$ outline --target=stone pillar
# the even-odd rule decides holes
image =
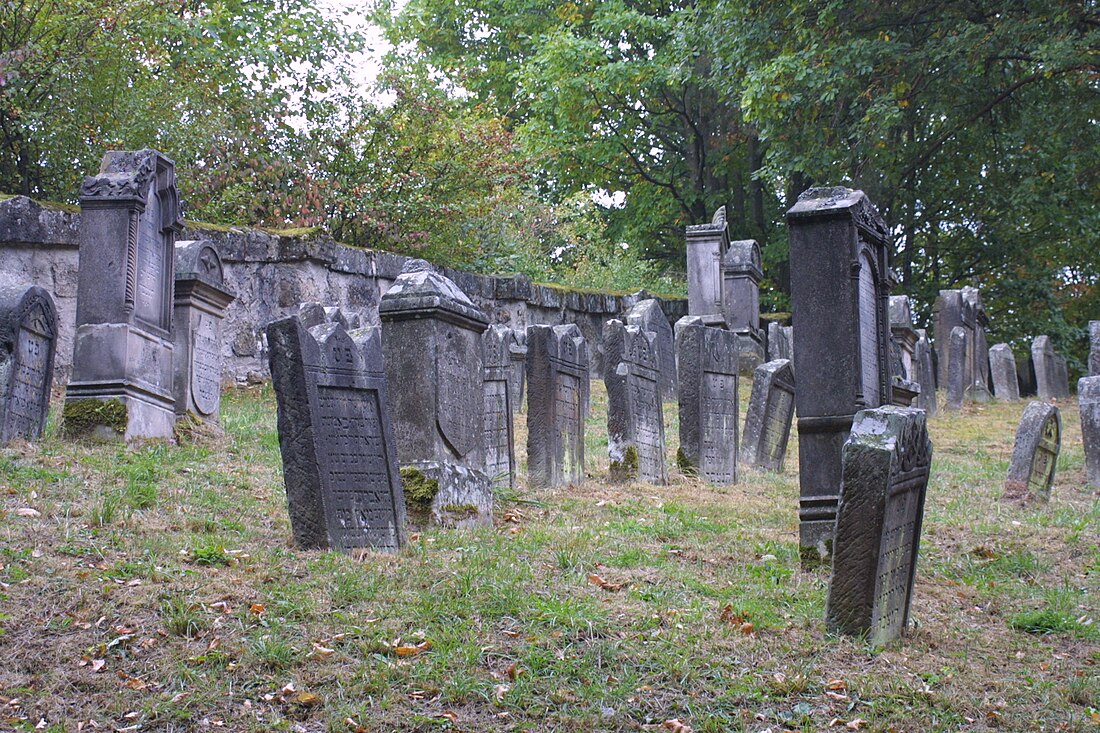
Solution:
[[[484,427],[485,473],[498,485],[514,487],[515,467],[513,412],[511,404],[510,374],[513,367],[511,348],[516,342],[515,330],[503,325],[493,325],[482,334],[484,374]]]
[[[1019,383],[1016,367],[1016,359],[1009,345],[1002,342],[990,348],[989,353],[991,380],[993,385],[994,395],[998,400],[1014,402],[1020,400]]]
[[[175,240],[182,223],[173,162],[154,150],[132,152],[112,151],[105,155],[98,175],[86,178],[81,190],[81,237],[73,373],[67,389],[64,414],[66,434],[108,438],[167,438],[172,436],[175,419],[174,372],[172,328]]]
[[[1100,376],[1100,320],[1089,321],[1089,332],[1090,348],[1088,364],[1088,372],[1089,376]]]
[[[527,350],[526,343],[526,329],[513,329],[514,338],[509,345],[509,353],[511,364],[509,375],[510,405],[513,412],[519,412],[524,399],[525,383],[525,366]]]
[[[1077,390],[1086,468],[1086,479],[1092,488],[1100,488],[1100,375],[1082,378],[1078,381]]]
[[[722,292],[722,260],[729,243],[726,221],[725,208],[721,207],[716,212],[710,224],[688,226],[686,230],[687,270],[689,298],[689,315],[697,315],[704,318],[706,325],[719,326],[724,324]]]
[[[206,241],[186,241],[176,243],[173,339],[174,343],[176,414],[182,416],[189,414],[205,421],[218,422],[222,379],[222,333],[226,309],[235,297],[224,285],[224,269],[220,256],[214,246]]]
[[[975,401],[986,402],[990,399],[990,383],[988,344],[986,336],[989,320],[977,288],[967,286],[961,289],[970,331],[970,336],[968,357],[970,366],[968,381],[967,396]]]
[[[857,411],[889,403],[890,392],[888,294],[889,229],[864,193],[843,188],[820,188],[807,190],[787,215],[790,232],[791,295],[794,323],[794,370],[798,380],[796,398],[798,419],[800,492],[800,542],[805,565],[826,561],[830,555],[841,481],[841,450]]]
[[[916,398],[916,406],[926,411],[928,418],[936,415],[938,411],[937,391],[936,387],[935,368],[933,364],[932,348],[923,329],[917,329],[918,339],[914,349],[914,360],[921,389]]]
[[[759,325],[759,283],[763,276],[760,250],[756,240],[739,240],[730,242],[722,261],[723,287],[723,313],[727,328],[737,334],[741,374],[750,374],[765,360],[764,334]]]
[[[35,441],[42,436],[48,414],[58,330],[56,307],[49,293],[41,287],[3,286],[0,290],[0,447],[16,439]]]
[[[936,350],[938,355],[937,372],[937,382],[940,387],[947,386],[950,361],[950,343],[952,328],[963,326],[963,298],[961,290],[939,290],[939,295],[933,305],[933,336]]]

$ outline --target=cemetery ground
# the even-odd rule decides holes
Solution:
[[[397,555],[302,552],[291,546],[271,387],[234,390],[223,399],[224,435],[184,431],[176,443],[131,448],[62,441],[54,417],[42,443],[0,451],[0,730],[469,731],[508,730],[799,731],[1100,731],[1100,498],[1086,484],[1075,401],[1061,400],[1065,431],[1051,503],[1024,507],[999,500],[1018,421],[1027,402],[970,406],[928,421],[935,448],[910,632],[882,650],[824,630],[828,570],[804,572],[798,567],[796,436],[781,475],[744,471],[735,487],[709,486],[670,470],[670,486],[607,484],[605,392],[595,380],[587,436],[588,482],[570,489],[500,491],[496,526],[479,531],[427,529]],[[673,404],[665,403],[670,459],[678,443]],[[526,434],[522,413],[515,432],[522,467]],[[751,388],[741,380],[742,415]]]

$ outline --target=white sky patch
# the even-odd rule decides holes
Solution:
[[[600,188],[590,192],[591,200],[599,206],[608,209],[620,209],[625,206],[626,198],[626,193],[623,191],[610,191]]]

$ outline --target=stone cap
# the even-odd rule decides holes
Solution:
[[[889,318],[891,326],[903,326],[912,328],[913,324],[910,298],[906,295],[889,296]]]
[[[82,207],[103,203],[119,202],[144,206],[151,185],[156,185],[157,191],[168,198],[162,212],[164,228],[182,228],[182,218],[176,186],[174,162],[157,150],[143,149],[138,151],[108,151],[103,157],[99,173],[85,178],[80,190],[80,201]]]
[[[1082,406],[1087,403],[1100,401],[1100,376],[1087,376],[1079,379],[1077,386],[1078,399]]]
[[[484,314],[454,282],[435,271],[429,263],[421,259],[409,259],[405,264],[401,273],[387,292],[382,296],[379,306],[379,315],[382,321],[412,318],[437,317],[480,332],[487,328],[489,321]]]
[[[175,280],[199,280],[207,284],[224,290],[224,266],[219,253],[213,243],[208,240],[187,240],[175,242]]]
[[[880,241],[888,241],[889,231],[885,222],[870,200],[862,190],[855,190],[838,186],[830,187],[810,188],[800,195],[797,202],[786,214],[788,223],[799,222],[822,218],[851,217],[860,228]]]
[[[745,273],[757,281],[763,278],[761,253],[757,241],[752,239],[730,241],[722,260],[722,268],[724,272]]]
[[[716,211],[709,224],[691,225],[686,227],[686,234],[689,239],[694,238],[726,235],[727,231],[726,211],[725,206],[721,206]]]

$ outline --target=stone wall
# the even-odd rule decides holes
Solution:
[[[228,381],[260,380],[268,377],[264,329],[268,323],[296,312],[299,302],[311,301],[340,306],[349,317],[367,325],[379,325],[378,306],[380,298],[400,272],[406,257],[396,254],[341,245],[317,230],[274,232],[249,228],[225,228],[189,222],[177,240],[208,239],[219,249],[225,266],[225,285],[238,296],[227,311],[223,349],[225,376]],[[3,282],[41,286],[53,295],[58,309],[59,325],[56,385],[66,384],[71,367],[75,321],[80,213],[78,208],[39,203],[25,197],[0,199],[0,276]],[[602,331],[605,320],[623,316],[638,300],[651,296],[642,292],[629,295],[580,290],[534,283],[524,276],[485,276],[445,268],[441,269],[495,322],[522,329],[530,325],[576,323],[591,345],[594,378],[602,375]],[[687,300],[661,300],[662,307],[672,323],[687,313]]]

